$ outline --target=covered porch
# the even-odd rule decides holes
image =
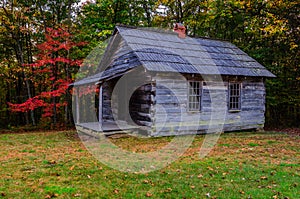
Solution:
[[[131,87],[128,81],[123,82],[116,87],[117,82],[120,81],[120,77],[116,77],[105,81],[93,82],[91,84],[77,85],[74,89],[76,90],[73,101],[73,114],[76,127],[82,130],[107,134],[120,133],[124,132],[142,130],[140,133],[144,135],[149,129],[151,125],[151,120],[150,109],[153,103],[154,86],[150,84],[143,85],[139,87]],[[82,90],[92,90],[92,92],[87,94],[82,94]]]

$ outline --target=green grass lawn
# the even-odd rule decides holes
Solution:
[[[236,133],[222,134],[216,146],[205,159],[199,159],[198,153],[204,137],[200,135],[196,137],[192,145],[184,155],[166,168],[145,174],[124,173],[110,168],[99,162],[87,151],[75,132],[49,132],[45,133],[9,134],[0,134],[1,159],[0,174],[0,198],[116,198],[256,198],[299,198],[300,194],[300,137],[291,137],[285,134],[267,132],[263,133]],[[149,151],[161,146],[168,142],[170,138],[158,138],[140,139],[132,137],[111,140],[117,145],[130,151],[141,152]]]

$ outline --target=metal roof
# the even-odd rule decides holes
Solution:
[[[120,39],[112,39],[109,43],[115,43],[111,49],[106,52],[106,57],[110,56],[109,66],[103,71],[99,70],[97,74],[74,83],[73,85],[80,85],[99,81],[110,77],[120,73],[123,73],[133,68],[141,65],[150,71],[165,72],[194,73],[204,75],[225,75],[244,76],[267,77],[276,77],[259,63],[230,42],[205,38],[195,38],[187,37],[183,39],[178,37],[176,33],[168,31],[117,26],[114,35]]]

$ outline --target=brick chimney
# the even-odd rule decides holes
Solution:
[[[175,23],[174,26],[174,30],[173,28],[174,32],[178,33],[178,37],[181,38],[185,38],[186,36],[186,28],[183,24],[179,23]]]

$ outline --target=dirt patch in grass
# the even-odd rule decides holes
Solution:
[[[285,133],[279,132],[264,132],[260,133],[252,132],[227,133],[223,134],[208,155],[208,157],[214,157],[229,160],[248,160],[255,161],[266,164],[269,163],[278,165],[282,163],[291,164],[297,162],[300,158],[300,138],[296,136],[289,136]],[[116,139],[112,138],[109,138],[111,142],[122,149],[136,153],[143,153],[152,152],[160,149],[167,145],[172,139],[172,137],[150,138],[141,138],[128,136]],[[182,158],[188,158],[194,160],[199,159],[199,154],[205,135],[197,135],[192,144],[183,155]]]
[[[271,129],[266,129],[267,131],[282,132],[287,134],[291,136],[300,136],[300,128],[279,128],[273,129],[269,128]]]
[[[220,138],[217,143],[212,149],[208,155],[208,157],[214,157],[223,159],[228,161],[237,160],[249,160],[267,164],[267,163],[276,164],[286,163],[288,164],[297,162],[300,158],[300,138],[288,136],[283,133],[274,133],[276,134],[265,132],[267,133],[233,133],[223,134]],[[199,152],[201,148],[201,144],[200,140],[196,140],[190,148],[186,152],[183,157],[194,157],[194,159],[199,156]]]
[[[129,137],[124,137],[116,139],[109,137],[111,138],[108,138],[111,142],[122,149],[137,153],[144,153],[151,152],[159,150],[168,144],[172,139],[171,137],[151,138],[142,138],[131,136],[127,136]]]

